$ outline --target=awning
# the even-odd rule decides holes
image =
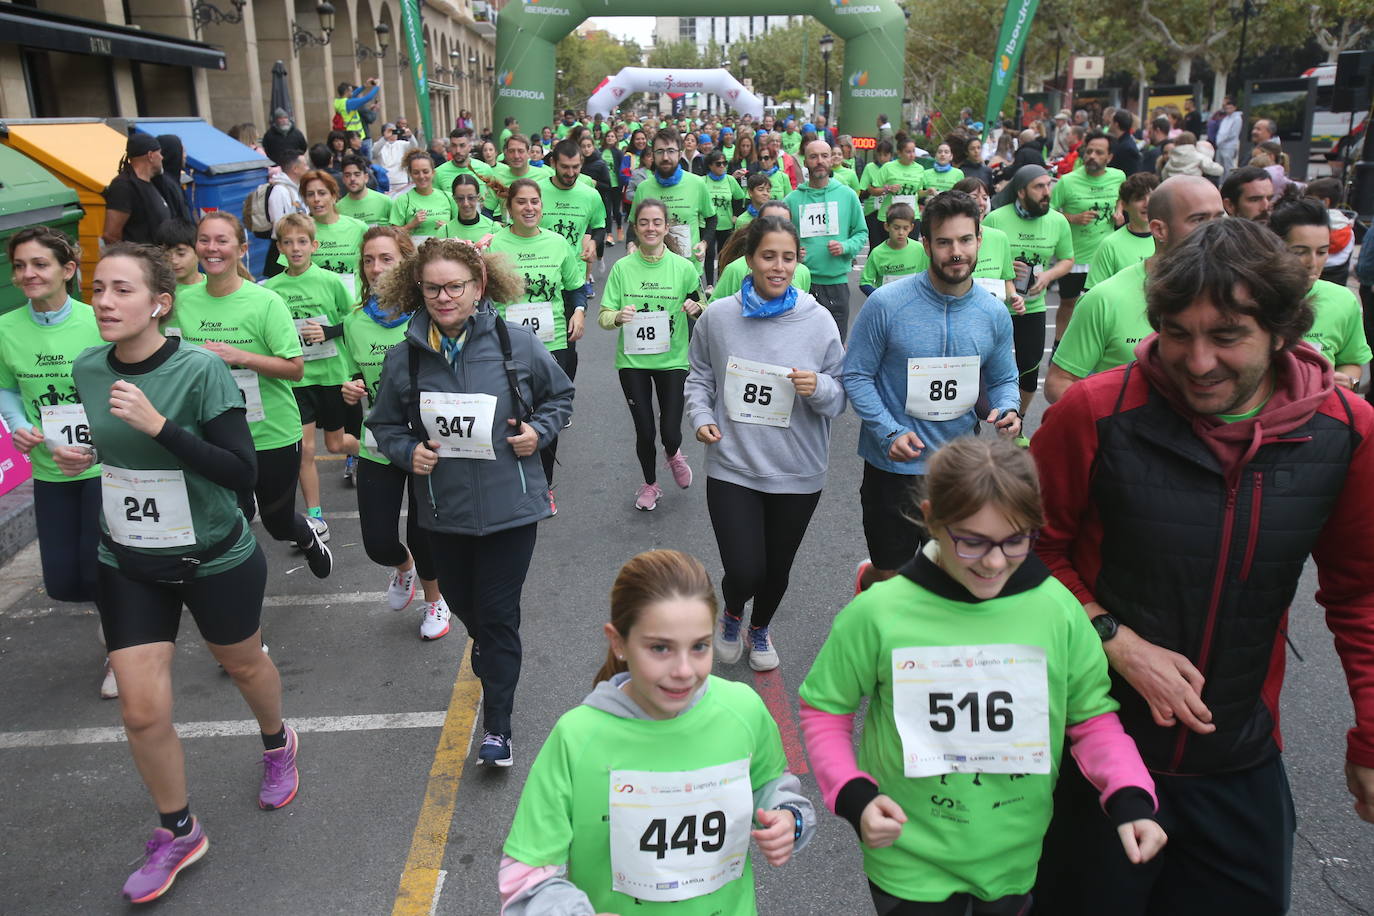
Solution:
[[[160,64],[225,70],[226,64],[224,52],[204,43],[148,32],[144,30],[22,7],[0,2],[0,41],[32,47],[82,54],[129,59]]]

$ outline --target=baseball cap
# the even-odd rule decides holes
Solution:
[[[135,133],[130,136],[126,145],[126,157],[135,158],[161,149],[161,145],[155,136],[144,133]]]

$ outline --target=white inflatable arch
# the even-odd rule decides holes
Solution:
[[[586,108],[589,115],[608,115],[619,106],[622,99],[635,92],[699,93],[703,92],[717,95],[726,101],[729,106],[742,114],[748,114],[759,120],[763,114],[763,101],[744,87],[738,80],[724,68],[679,70],[636,67],[626,67],[612,77],[589,98]]]

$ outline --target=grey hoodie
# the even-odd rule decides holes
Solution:
[[[502,909],[502,916],[595,916],[596,911],[585,893],[565,878],[567,866],[560,866],[554,875],[512,897]],[[794,853],[807,845],[815,833],[815,808],[800,791],[800,782],[792,773],[785,771],[780,776],[753,790],[753,807],[769,810],[786,803],[800,810],[804,822],[802,835],[794,847]],[[598,684],[581,704],[621,718],[648,720],[653,719],[641,709],[622,687],[630,678],[629,673],[620,673]],[[679,715],[693,708],[702,698],[711,685],[707,679]]]
[[[814,493],[825,487],[829,451],[828,440],[832,420],[845,410],[846,396],[841,379],[844,351],[833,317],[808,293],[799,291],[797,304],[792,310],[772,318],[744,318],[740,293],[711,304],[697,322],[689,349],[690,372],[684,387],[688,414],[693,429],[713,423],[721,430],[721,441],[707,447],[707,476],[767,493]],[[723,402],[727,363],[730,357],[817,372],[817,391],[810,397],[795,396],[788,429],[731,420]]]
[[[427,530],[481,536],[539,521],[551,515],[547,485],[538,452],[519,459],[505,438],[514,433],[505,420],[516,416],[495,326],[498,316],[485,299],[469,321],[466,342],[453,366],[429,344],[430,317],[422,310],[411,318],[403,344],[393,347],[385,357],[376,401],[364,424],[374,433],[381,452],[396,466],[409,471],[420,436],[411,422],[419,423],[417,393],[411,390],[408,355],[413,348],[418,354],[418,386],[421,391],[483,393],[497,397],[492,440],[496,459],[442,458],[430,476],[414,478],[419,525]],[[528,329],[507,323],[521,397],[534,411],[527,421],[538,432],[540,445],[553,441],[571,415],[574,386],[543,344]]]

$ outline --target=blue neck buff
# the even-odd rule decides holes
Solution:
[[[952,163],[942,165],[937,162],[934,166],[934,170],[941,173],[948,172],[953,168]]]
[[[371,295],[363,306],[363,311],[375,322],[386,329],[394,328],[406,322],[410,316],[403,314],[398,317],[393,317],[381,309],[375,295]]]
[[[706,177],[717,182],[723,180],[726,176],[724,172],[718,175],[708,169]]]
[[[786,313],[795,307],[797,300],[797,289],[790,284],[783,295],[771,300],[765,300],[755,290],[752,275],[747,275],[743,280],[741,286],[742,318],[770,318]]]
[[[779,165],[775,165],[769,169],[761,169],[760,171],[764,174],[770,177],[776,173],[777,173],[780,167]]]
[[[655,180],[663,187],[672,187],[678,184],[684,175],[684,171],[680,162],[673,175],[666,179],[655,171],[654,174]]]
[[[747,205],[746,210],[752,218],[758,218],[759,214],[758,208],[752,203]]]

